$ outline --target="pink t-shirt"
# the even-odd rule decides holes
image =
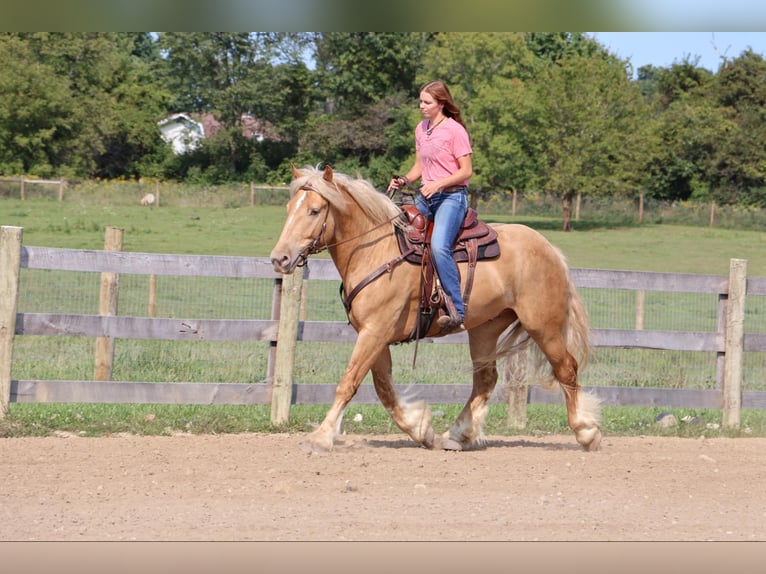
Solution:
[[[444,121],[433,129],[431,135],[427,135],[428,120],[424,120],[417,125],[415,132],[415,144],[420,158],[422,183],[427,183],[439,180],[452,174],[459,169],[458,158],[472,153],[469,137],[465,128],[451,117],[447,117]],[[462,184],[467,186],[470,180],[466,179]]]

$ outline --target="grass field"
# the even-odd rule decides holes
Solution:
[[[106,225],[124,228],[124,251],[222,255],[267,256],[279,234],[285,213],[284,206],[263,204],[251,208],[244,200],[199,198],[172,201],[171,193],[163,193],[169,204],[156,208],[141,207],[109,188],[108,192],[76,195],[61,203],[47,198],[0,199],[0,224],[24,227],[25,245],[101,250]],[[766,235],[762,231],[658,224],[635,225],[630,223],[582,219],[571,233],[561,232],[559,219],[482,212],[483,220],[526,223],[542,232],[565,252],[572,267],[658,271],[727,275],[730,258],[747,259],[749,276],[766,276]],[[40,405],[12,404],[9,416],[0,425],[0,435],[45,434],[59,429],[96,435],[112,432],[162,433],[171,431],[214,432],[270,430],[268,407],[216,407],[145,405]],[[118,380],[173,381],[259,381],[265,372],[265,346],[260,344],[118,341],[114,377]],[[269,318],[271,282],[195,278],[160,279],[159,316],[207,318]],[[631,350],[600,350],[583,378],[583,383],[708,388],[715,384],[713,359],[689,353],[655,352]],[[18,337],[12,377],[91,379],[93,364],[93,341],[75,338]],[[82,274],[23,270],[20,311],[91,313],[98,307],[98,279],[83,280]],[[445,382],[444,369],[454,381],[465,382],[468,375],[467,354],[448,345],[420,346],[417,370],[411,370],[412,346],[394,347],[396,382]],[[697,296],[648,293],[646,329],[715,330],[715,302]],[[350,346],[318,343],[303,347],[295,375],[299,382],[335,383],[342,372]],[[582,290],[594,327],[631,328],[633,319],[633,292]],[[625,434],[655,432],[687,433],[720,432],[688,425],[665,431],[654,429],[653,420],[662,409],[616,407],[604,409],[605,432]],[[345,320],[335,284],[309,285],[308,320]],[[344,429],[397,432],[380,406],[351,405]],[[528,427],[519,432],[545,433],[567,430],[563,408],[530,404]],[[120,315],[145,315],[146,277],[121,277]],[[766,390],[766,360],[758,355],[747,358],[746,379],[749,389]],[[290,429],[304,429],[321,419],[326,406],[294,406]],[[766,333],[766,304],[759,302],[747,310],[749,329]],[[492,405],[487,432],[508,433],[503,405]],[[763,412],[744,412],[742,426],[754,434],[766,434]],[[681,417],[714,423],[721,418],[717,411],[666,409]],[[437,426],[453,419],[460,405],[437,405]],[[363,414],[363,424],[351,421],[355,413]]]

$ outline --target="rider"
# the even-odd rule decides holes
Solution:
[[[469,136],[457,107],[446,84],[439,80],[426,83],[420,90],[419,107],[424,118],[415,129],[415,162],[406,175],[393,177],[388,188],[398,189],[422,178],[422,184],[415,202],[418,209],[425,217],[434,221],[431,243],[432,258],[443,289],[448,300],[447,307],[449,314],[441,317],[437,321],[443,333],[464,329],[463,321],[465,310],[461,292],[459,272],[452,256],[452,249],[465,216],[468,204],[467,189],[472,172],[471,147]]]

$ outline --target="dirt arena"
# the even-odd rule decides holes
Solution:
[[[766,438],[692,439],[649,437],[605,437],[599,453],[582,452],[571,435],[541,437],[490,437],[485,448],[460,453],[421,449],[403,435],[367,436],[343,435],[332,452],[312,455],[299,447],[303,434],[243,435],[84,438],[72,436],[0,439],[0,541],[89,541],[154,540],[281,541],[741,541],[766,540]]]

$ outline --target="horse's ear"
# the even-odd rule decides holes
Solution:
[[[293,176],[296,179],[300,177],[301,175],[300,171],[296,168],[295,164],[291,162],[290,165]]]
[[[326,182],[331,183],[333,182],[333,171],[331,167],[332,166],[327,165],[324,170],[323,177],[323,178]]]

